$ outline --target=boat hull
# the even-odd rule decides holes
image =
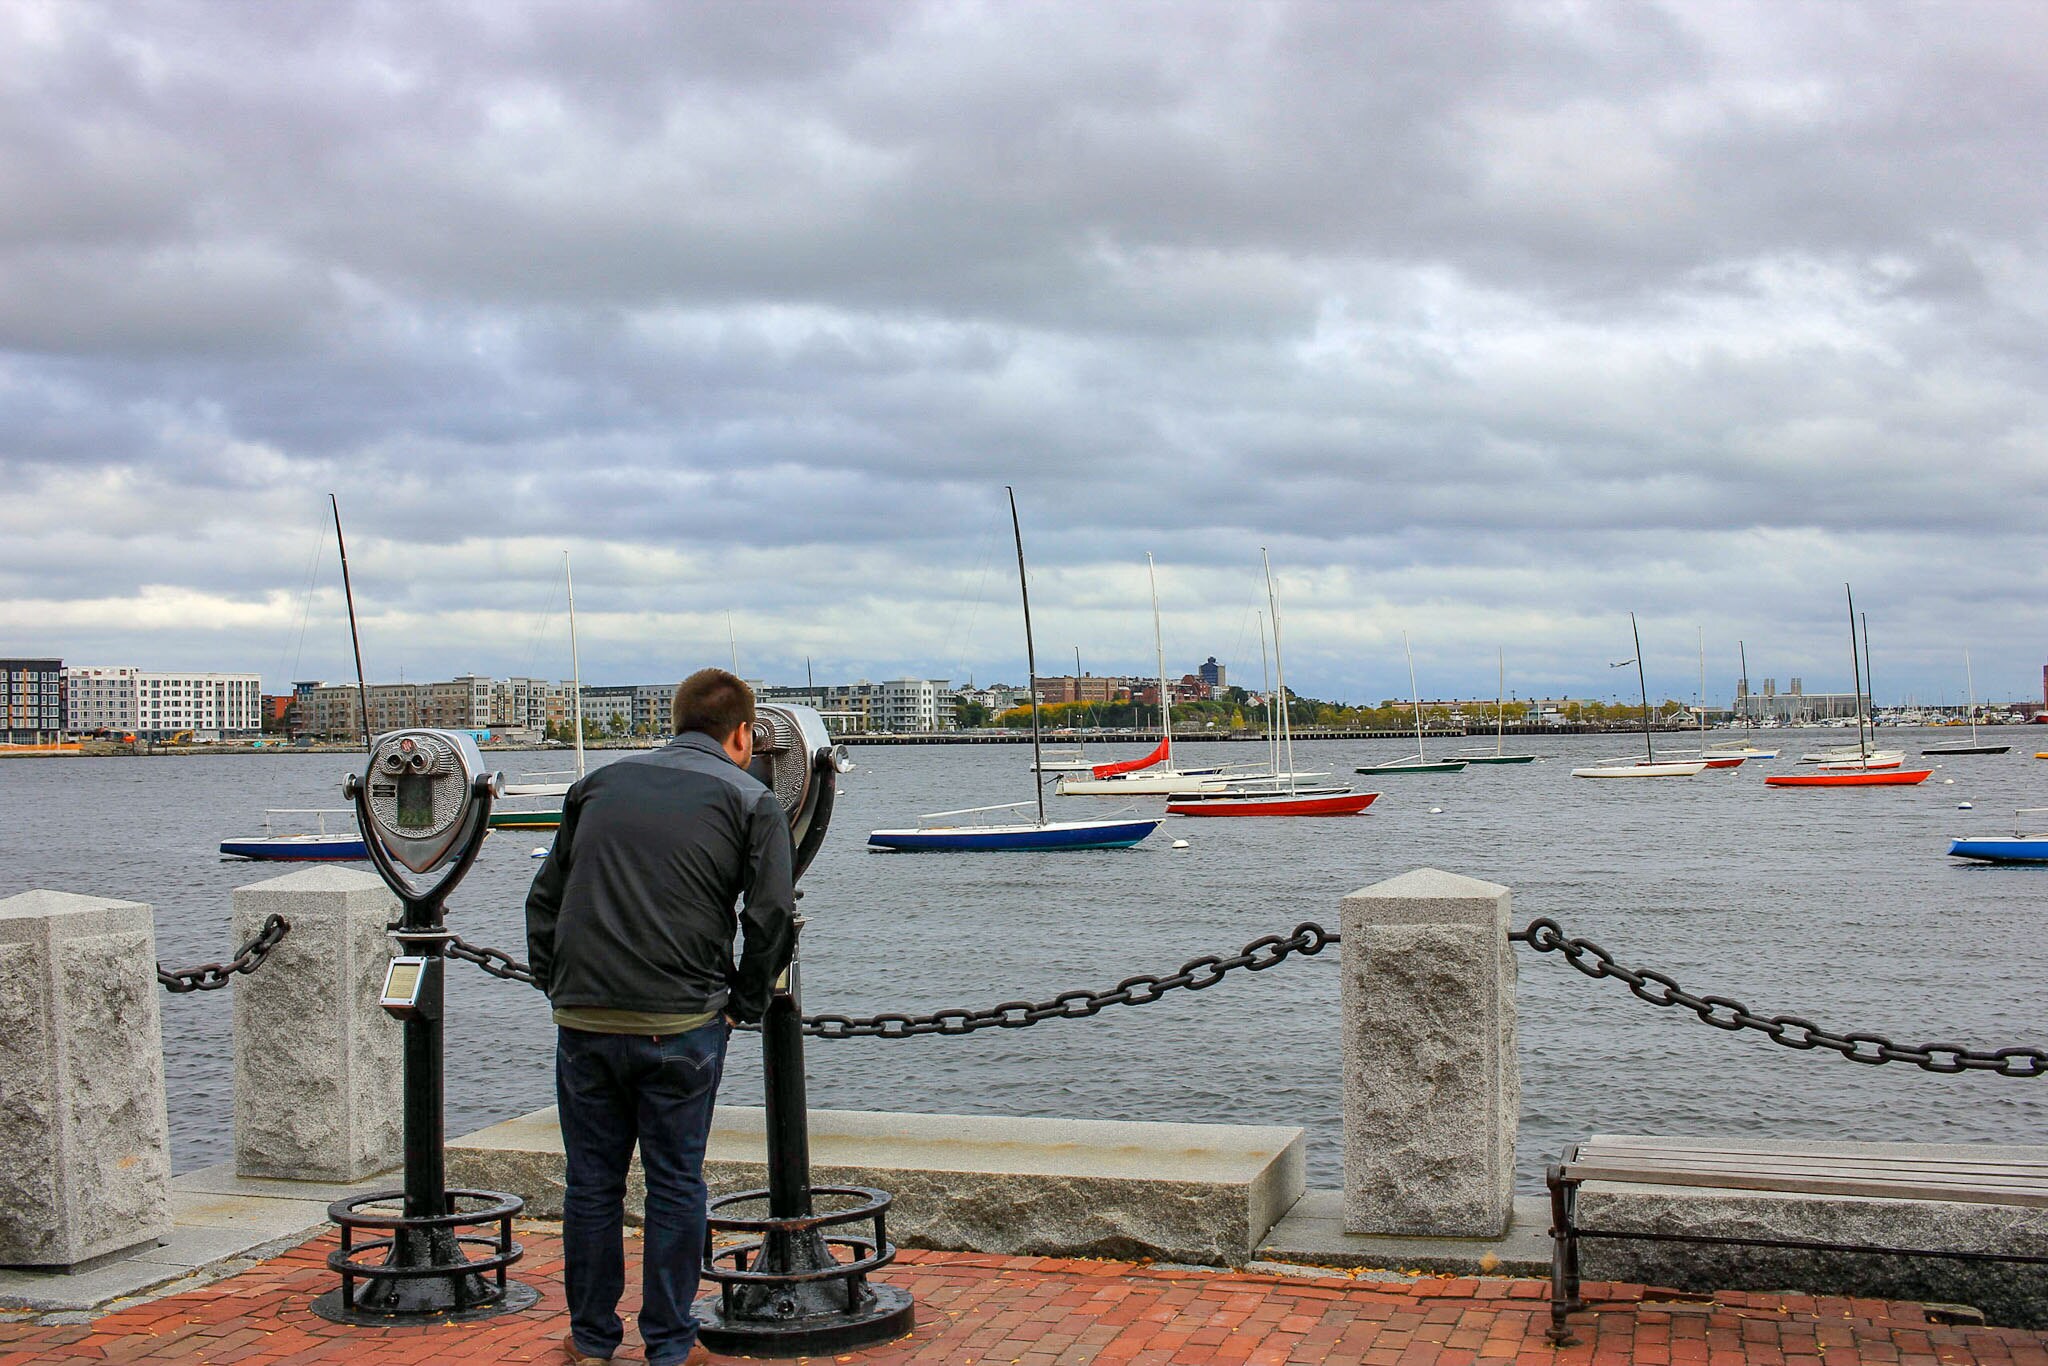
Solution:
[[[1954,857],[1993,863],[2048,863],[2048,836],[2022,836],[2018,837],[1962,838],[1953,839],[1948,853]]]
[[[1347,792],[1321,795],[1285,794],[1213,797],[1184,803],[1168,800],[1168,814],[1197,817],[1267,816],[1347,816],[1362,813],[1380,794]]]
[[[1587,767],[1572,769],[1572,777],[1579,778],[1690,778],[1707,768],[1706,761],[1694,761],[1624,764]]]
[[[543,811],[494,811],[489,815],[488,826],[493,830],[518,829],[549,830],[559,828],[562,817],[561,810]]]
[[[1533,763],[1537,756],[1532,755],[1497,755],[1463,756],[1460,762],[1476,765],[1504,765]]]
[[[358,835],[342,836],[256,837],[223,840],[218,848],[222,856],[261,861],[361,861],[368,857],[363,839]]]
[[[1957,745],[1955,746],[1937,746],[1921,748],[1921,756],[1958,756],[2003,754],[2009,752],[2011,745]]]
[[[1932,770],[1860,769],[1848,772],[1825,772],[1810,774],[1785,774],[1766,776],[1765,785],[1776,787],[1854,787],[1916,785],[1931,777]]]
[[[1125,848],[1133,846],[1151,834],[1161,822],[1157,818],[1125,821],[1048,823],[1044,825],[969,826],[873,831],[869,838],[870,848],[908,852],[968,851],[1059,851]]]
[[[1361,766],[1354,769],[1357,774],[1372,776],[1413,773],[1452,773],[1462,771],[1468,760],[1443,760],[1417,763],[1401,763]]]

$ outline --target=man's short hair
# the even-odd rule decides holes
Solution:
[[[728,671],[714,667],[698,670],[677,686],[672,705],[672,719],[675,733],[700,732],[722,741],[738,728],[756,719],[755,698],[747,683]]]

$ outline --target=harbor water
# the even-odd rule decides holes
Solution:
[[[2041,1003],[2048,869],[1961,866],[1944,855],[1950,835],[2010,832],[2013,808],[2048,805],[2048,763],[2032,759],[2037,732],[2005,730],[2012,754],[1946,759],[1924,786],[1859,791],[1766,789],[1761,779],[1840,731],[1779,732],[1786,757],[1685,780],[1573,781],[1572,764],[1628,752],[1629,736],[1509,738],[1508,748],[1543,753],[1538,764],[1358,779],[1384,796],[1361,817],[1319,820],[1170,820],[1132,851],[1032,854],[879,854],[864,848],[869,829],[914,824],[917,814],[1030,797],[1029,749],[979,746],[856,749],[825,847],[803,883],[805,1008],[852,1015],[969,1006],[1105,986],[1313,920],[1335,928],[1341,895],[1412,867],[1432,866],[1510,885],[1517,925],[1541,914],[1687,986],[1844,1030],[1983,1048],[2048,1043]],[[1337,952],[1142,1005],[959,1038],[810,1043],[811,1100],[818,1107],[1292,1125],[1308,1129],[1311,1185],[1339,1185],[1342,1164]],[[1529,1190],[1563,1143],[1596,1132],[1942,1141],[2040,1142],[2048,1115],[2048,1081],[1867,1066],[1714,1029],[1523,948],[1518,952],[1523,1109],[1518,1182]],[[180,966],[228,956],[230,890],[292,869],[219,859],[219,840],[258,830],[265,808],[338,807],[346,755],[226,754],[147,758],[16,760],[0,768],[0,897],[37,887],[151,903],[163,962]],[[540,994],[458,963],[450,974],[448,1125],[457,1134],[552,1102],[552,1028]],[[174,1168],[182,1172],[231,1155],[230,1000],[219,992],[162,998]],[[522,904],[547,832],[497,833],[451,901],[450,923],[468,941],[525,956]],[[1349,775],[1352,765],[1407,752],[1397,741],[1299,744],[1299,765]],[[759,1044],[738,1037],[721,1098],[760,1103]],[[1055,818],[1130,808],[1158,813],[1164,801],[1046,798]],[[490,755],[512,777],[561,765],[555,753]],[[1245,761],[1253,747],[1185,744],[1182,760]],[[1910,756],[1954,732],[1884,732]]]

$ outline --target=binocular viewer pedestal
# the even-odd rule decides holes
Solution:
[[[893,1261],[897,1250],[887,1239],[886,1217],[893,1196],[866,1187],[816,1187],[810,1184],[809,1134],[797,968],[793,961],[785,989],[775,992],[762,1022],[769,1186],[712,1200],[702,1272],[720,1291],[696,1303],[700,1341],[717,1353],[787,1357],[844,1351],[901,1337],[915,1326],[914,1304],[905,1290],[869,1282],[868,1275]],[[711,1240],[719,1233],[753,1236],[721,1249]],[[737,1211],[766,1203],[766,1214],[748,1216]],[[820,1196],[836,1207],[820,1212],[814,1208]]]
[[[389,930],[400,950],[387,971],[381,1003],[403,1026],[404,1187],[336,1202],[327,1211],[341,1231],[341,1247],[327,1258],[342,1285],[314,1300],[313,1312],[332,1321],[362,1324],[478,1319],[523,1309],[538,1301],[538,1291],[506,1276],[524,1251],[512,1238],[512,1222],[525,1208],[520,1197],[496,1191],[447,1189],[445,1173],[443,991],[446,896],[472,866],[486,836],[490,807],[502,787],[502,775],[486,771],[473,739],[464,733],[414,730],[390,733],[374,743],[363,775],[351,775],[343,789],[355,807],[367,852],[378,873],[402,902],[401,920]],[[495,1233],[487,1236],[462,1231],[495,1224]]]

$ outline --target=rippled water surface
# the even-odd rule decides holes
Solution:
[[[1549,755],[1536,765],[1362,780],[1385,794],[1363,817],[1329,820],[1171,821],[1136,850],[1074,854],[869,854],[865,832],[933,811],[1029,797],[1028,749],[1010,746],[857,748],[827,844],[804,882],[806,1006],[813,1011],[931,1010],[1106,985],[1314,919],[1334,927],[1343,893],[1425,864],[1510,885],[1517,924],[1542,914],[1689,985],[1844,1028],[1985,1047],[2048,1041],[2041,1003],[2047,870],[1958,866],[1944,855],[1948,835],[2009,831],[2012,808],[2048,804],[2048,764],[2031,758],[2042,732],[2007,731],[2013,754],[1949,760],[1926,786],[1866,791],[1771,791],[1760,780],[1787,760],[1670,781],[1574,782],[1571,762],[1627,751],[1626,736],[1509,741]],[[823,1107],[1301,1125],[1309,1131],[1312,1184],[1341,1181],[1341,1102],[1335,953],[1139,1007],[961,1038],[811,1044],[810,1094]],[[1522,1184],[1567,1140],[1599,1131],[2038,1142],[2048,1115],[2048,1082],[1862,1066],[1715,1030],[1521,950]],[[230,889],[289,870],[218,859],[219,840],[256,830],[266,807],[336,806],[345,756],[257,754],[90,760],[11,760],[0,766],[0,896],[38,886],[143,901],[156,907],[160,957],[178,966],[226,956]],[[459,965],[450,976],[449,1129],[456,1134],[551,1102],[551,1025],[539,994]],[[214,993],[162,998],[175,1167],[182,1172],[230,1154],[229,1000]],[[522,905],[542,836],[495,835],[452,902],[450,920],[464,938],[524,955]],[[1402,751],[1396,742],[1323,742],[1298,746],[1302,767],[1335,770]],[[728,1101],[759,1103],[758,1050],[742,1041],[724,1087]],[[559,764],[557,755],[491,755],[512,776]],[[1058,816],[1117,809],[1117,803],[1048,798]],[[1219,758],[1252,758],[1248,747],[1215,745]],[[1800,732],[1809,746],[1839,732]]]

